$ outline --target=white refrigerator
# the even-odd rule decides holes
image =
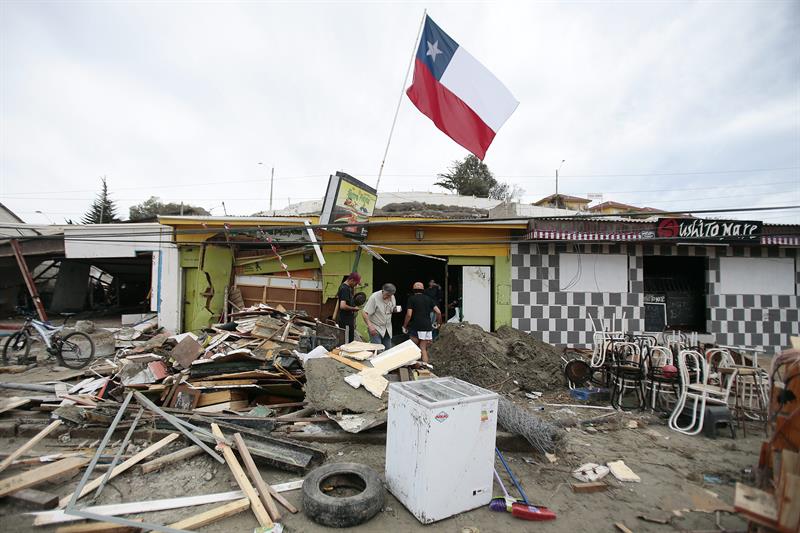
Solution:
[[[389,388],[385,478],[389,490],[424,525],[488,504],[492,497],[492,492],[498,397],[496,393],[454,378],[433,378],[419,381],[392,383]]]

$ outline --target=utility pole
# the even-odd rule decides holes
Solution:
[[[555,171],[555,198],[556,206],[558,209],[560,202],[559,203],[558,189],[558,184],[559,172],[561,167],[564,164],[565,160],[562,160],[559,166]]]
[[[270,216],[274,216],[273,207],[273,195],[274,173],[274,166],[271,168],[270,187],[269,206]]]

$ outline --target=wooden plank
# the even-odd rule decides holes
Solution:
[[[12,464],[12,462],[24,454],[35,446],[40,441],[57,428],[62,425],[63,422],[59,419],[52,422],[28,441],[13,452],[4,460],[0,464],[0,472],[2,472]]]
[[[292,514],[298,513],[298,509],[291,504],[287,499],[280,494],[282,485],[290,485],[295,482],[292,482],[276,486],[268,485],[268,489],[271,495],[274,499],[276,501]],[[302,480],[299,486],[294,487],[290,489],[288,488],[285,490],[293,490],[302,486]]]
[[[24,489],[8,495],[10,498],[29,507],[37,509],[51,509],[57,506],[58,500],[58,495],[34,489]]]
[[[335,360],[359,371],[368,367],[360,363],[351,360],[333,352],[328,352],[327,356]]]
[[[400,381],[403,382],[411,381],[411,378],[409,370],[407,367],[402,367],[398,369],[399,373]]]
[[[225,410],[238,411],[243,410],[249,407],[249,400],[238,400],[236,401],[232,401],[214,404],[203,407],[196,407],[193,411],[201,413],[219,413]]]
[[[220,493],[133,502],[95,506],[85,508],[86,511],[101,515],[112,516],[160,511],[236,500],[244,497],[244,493],[240,490]],[[69,515],[63,510],[48,511],[29,513],[35,516],[34,525],[39,526],[78,521],[83,518],[73,515]],[[269,486],[270,492],[274,494],[301,489],[303,479],[296,480]]]
[[[623,533],[633,533],[633,531],[631,530],[622,523],[621,522],[617,522],[613,524],[617,529]]]
[[[112,516],[152,512],[231,501],[241,499],[245,495],[239,490],[227,492],[165,499],[104,505],[88,507],[83,510],[99,515]],[[29,513],[35,516],[34,525],[41,526],[78,521],[84,519],[76,515],[69,515],[63,509],[43,512]]]
[[[787,473],[781,483],[783,490],[778,504],[779,508],[779,518],[778,522],[780,527],[788,531],[797,531],[800,524],[800,475],[791,473]]]
[[[29,398],[25,398],[13,397],[4,402],[0,408],[0,414],[5,413],[5,412],[28,404],[32,400]]]
[[[247,394],[240,391],[228,390],[218,390],[220,391],[206,392],[202,393],[196,407],[204,407],[226,402],[240,401],[247,398]]]
[[[221,449],[226,462],[234,477],[238,484],[249,500],[251,508],[259,523],[263,527],[272,527],[273,523],[260,500],[256,491],[249,481],[230,446],[226,445],[224,435],[216,423],[212,423],[211,428],[214,435],[218,440],[218,449]]]
[[[57,528],[55,533],[133,533],[141,530],[141,528],[106,522],[88,522],[88,523],[65,526]],[[142,519],[131,518],[131,521],[142,522]]]
[[[573,492],[578,493],[589,493],[602,492],[608,490],[608,485],[603,482],[586,482],[582,483],[571,483],[570,485]]]
[[[191,531],[195,529],[212,523],[243,511],[251,506],[249,498],[243,498],[223,505],[168,525],[171,528]]]
[[[57,462],[48,464],[2,480],[0,480],[0,498],[21,490],[32,487],[63,475],[74,473],[89,462],[89,458],[85,457],[70,457]]]
[[[178,461],[190,458],[203,453],[203,451],[198,445],[194,445],[157,458],[141,465],[140,469],[143,474],[146,474],[158,470],[164,466]]]
[[[269,513],[273,521],[278,521],[282,518],[272,498],[268,488],[252,458],[246,445],[240,433],[234,434],[234,440],[238,452],[243,461],[251,479],[253,482],[265,507]]]
[[[734,509],[747,517],[764,525],[775,528],[777,524],[778,515],[774,497],[770,494],[759,489],[736,482],[736,486],[734,502]]]
[[[172,433],[143,450],[114,468],[111,472],[108,478],[109,481],[120,475],[146,458],[155,453],[179,437],[179,433]],[[78,498],[82,497],[94,490],[101,484],[105,473],[92,481],[87,483]],[[73,492],[59,500],[59,508],[64,508],[71,499]]]

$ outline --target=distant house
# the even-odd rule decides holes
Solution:
[[[649,207],[640,207],[613,201],[607,201],[588,208],[588,211],[592,213],[614,215],[632,213],[644,213],[641,215],[635,215],[631,218],[645,218],[662,213],[665,211]]]
[[[554,194],[541,199],[533,204],[534,206],[556,208],[577,211],[586,211],[589,203],[591,203],[591,199],[561,194]]]
[[[21,224],[25,222],[13,212],[1,203],[0,204],[0,223],[19,223]]]

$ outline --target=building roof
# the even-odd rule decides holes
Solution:
[[[587,210],[592,211],[601,211],[606,208],[612,208],[621,209],[638,212],[640,211],[655,212],[661,212],[660,210],[656,210],[652,208],[641,208],[627,204],[622,203],[614,201],[607,201],[591,207]]]
[[[0,222],[8,222],[24,224],[24,221],[17,215],[7,207],[0,202]]]
[[[591,203],[592,200],[580,197],[562,194],[553,194],[536,201],[532,205],[538,206],[555,202],[557,198],[562,202],[569,202],[587,204]]]

